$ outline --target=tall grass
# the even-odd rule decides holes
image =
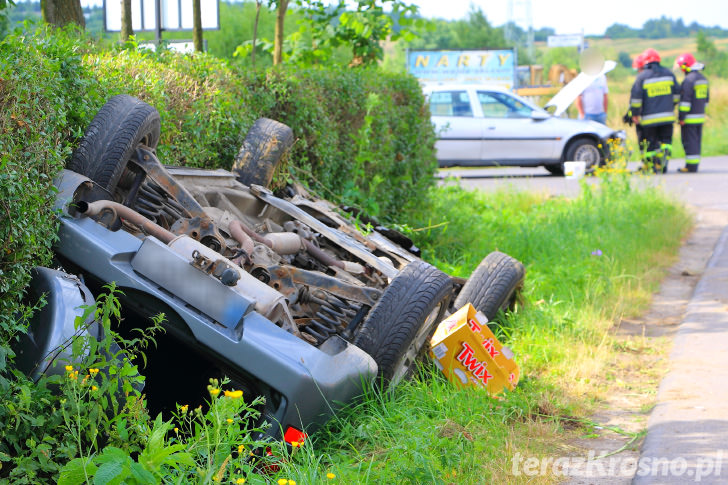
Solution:
[[[690,216],[656,189],[635,190],[626,177],[611,175],[598,187],[583,186],[582,194],[574,200],[508,190],[490,194],[463,190],[452,184],[436,189],[431,205],[410,218],[410,227],[427,228],[413,231],[427,258],[453,274],[467,276],[487,253],[498,248],[523,261],[527,268],[524,302],[517,312],[502,319],[496,330],[515,352],[524,377],[515,391],[497,400],[477,391],[454,389],[434,369],[424,367],[420,378],[384,395],[374,392],[334,420],[288,466],[288,475],[313,484],[329,470],[343,483],[459,483],[470,484],[520,481],[511,474],[513,455],[542,456],[554,454],[562,417],[584,415],[603,392],[599,384],[617,347],[609,330],[619,318],[643,311],[691,224]],[[528,480],[552,481],[548,475]]]

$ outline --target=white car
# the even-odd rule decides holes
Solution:
[[[608,139],[625,140],[624,130],[615,131],[600,123],[556,117],[525,99],[502,88],[484,85],[436,85],[423,88],[431,109],[431,117],[439,137],[436,145],[438,162],[441,167],[458,166],[543,166],[552,174],[563,175],[563,161],[585,161],[587,173],[604,163],[608,155]]]

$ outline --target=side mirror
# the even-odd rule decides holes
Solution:
[[[551,117],[549,114],[541,111],[534,110],[531,114],[531,119],[534,121],[543,121]]]

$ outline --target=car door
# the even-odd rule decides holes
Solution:
[[[561,137],[554,131],[554,127],[546,113],[541,116],[533,116],[536,109],[529,105],[525,101],[507,93],[496,91],[478,90],[476,96],[482,110],[484,122],[484,132],[481,150],[483,160],[495,162],[502,164],[537,164],[546,160],[554,159],[557,145]]]
[[[483,132],[482,118],[476,117],[474,111],[468,91],[464,89],[446,89],[431,92],[429,98],[431,114],[431,119],[434,124],[439,139],[436,143],[437,157],[441,166],[445,166],[457,164],[472,164],[481,160],[481,152]]]

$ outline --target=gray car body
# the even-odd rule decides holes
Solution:
[[[165,311],[168,320],[167,331],[189,341],[226,368],[253,378],[267,386],[267,395],[276,394],[275,405],[266,409],[266,419],[272,424],[267,433],[275,438],[289,426],[308,431],[327,420],[335,411],[339,404],[348,402],[360,393],[364,382],[372,380],[377,371],[377,365],[367,353],[338,337],[333,337],[317,348],[277,326],[256,309],[256,300],[260,282],[246,273],[238,283],[235,291],[217,279],[194,268],[188,260],[152,236],[138,237],[122,230],[112,231],[90,218],[74,215],[70,209],[81,191],[92,183],[89,179],[72,171],[64,170],[55,182],[57,189],[56,208],[61,212],[59,236],[55,250],[57,254],[80,269],[85,276],[104,282],[113,282],[127,294],[126,303],[136,303],[156,312]],[[169,283],[175,280],[186,284],[179,284],[170,291]],[[56,321],[51,324],[61,326],[64,322]]]
[[[466,166],[523,166],[556,165],[566,160],[566,154],[571,143],[580,138],[585,138],[602,145],[602,150],[606,151],[609,138],[624,139],[624,132],[614,130],[600,123],[553,116],[529,101],[502,88],[484,85],[436,85],[423,88],[432,109],[431,118],[439,137],[436,146],[439,165],[445,167],[457,165]],[[495,110],[491,117],[484,109],[479,97],[484,97],[498,107],[496,99],[503,99],[517,108],[510,111]],[[453,103],[448,107],[447,99]],[[438,101],[444,102],[438,107]]]

